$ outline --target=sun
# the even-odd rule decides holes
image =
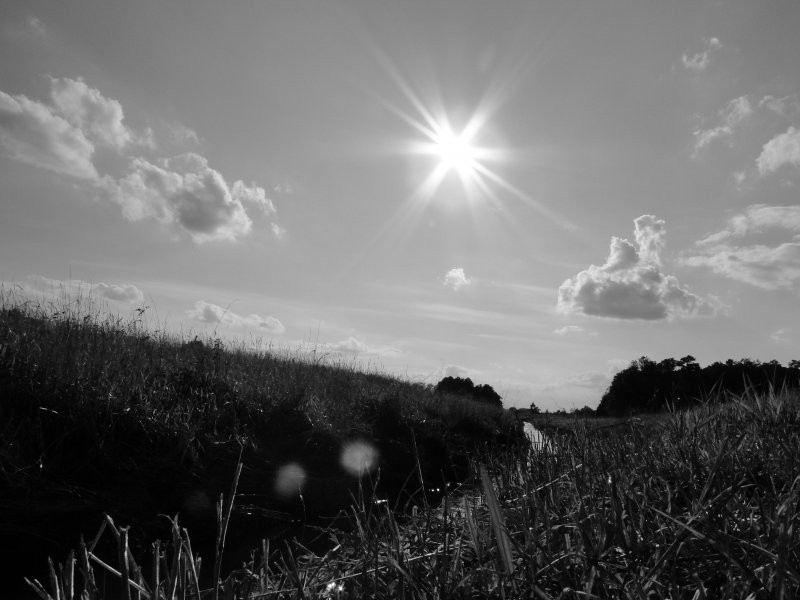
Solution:
[[[439,167],[446,172],[455,171],[463,178],[470,178],[474,173],[479,163],[479,148],[473,144],[472,137],[466,129],[456,134],[448,123],[440,127],[433,133],[431,144],[433,154],[440,160]]]

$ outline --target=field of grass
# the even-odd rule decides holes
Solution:
[[[79,484],[63,476],[78,455],[84,458],[81,467],[97,478],[145,477],[140,455],[166,466],[174,463],[210,473],[209,460],[223,458],[216,489],[226,492],[214,518],[213,552],[200,553],[197,538],[208,533],[186,526],[185,509],[154,544],[154,532],[118,527],[108,518],[95,541],[99,520],[73,555],[62,552],[38,588],[41,598],[388,598],[798,598],[800,585],[800,396],[797,391],[719,399],[689,411],[614,424],[575,420],[549,429],[547,444],[534,448],[497,435],[510,415],[434,398],[428,389],[384,377],[296,359],[270,357],[158,339],[135,327],[34,313],[15,305],[2,308],[0,343],[3,451],[0,455],[4,492],[51,491]],[[248,499],[248,462],[276,454],[289,438],[259,427],[259,409],[288,419],[302,413],[313,425],[304,440],[389,439],[398,422],[415,432],[410,442],[441,439],[442,446],[415,446],[417,479],[431,481],[422,471],[436,453],[472,437],[486,442],[472,446],[461,485],[447,494],[420,497],[403,512],[364,479],[350,489],[352,501],[339,521],[316,529],[318,540],[265,536],[236,565],[224,567],[214,554],[241,552],[242,541],[229,527],[235,507]],[[139,440],[123,466],[102,457],[96,445],[106,448]],[[72,414],[70,428],[86,421],[82,435],[71,434],[60,419]],[[101,574],[131,584],[103,590]],[[122,505],[104,507],[119,523]],[[90,451],[73,448],[88,436],[92,441]],[[193,386],[179,388],[185,372]],[[131,546],[135,534],[149,541]],[[239,447],[242,451],[244,466],[237,469]],[[127,455],[114,449],[114,461]],[[120,500],[109,491],[103,500]]]
[[[133,525],[128,542],[135,553],[147,550],[154,538],[172,534],[168,520],[159,516],[180,514],[181,524],[194,531],[195,548],[206,555],[215,548],[216,498],[228,490],[240,456],[243,464],[231,527],[240,547],[260,541],[258,534],[282,537],[294,535],[307,522],[317,526],[320,516],[344,512],[368,481],[358,476],[361,465],[341,466],[345,450],[375,478],[375,493],[395,505],[414,504],[421,496],[440,497],[447,481],[461,481],[468,475],[468,453],[477,446],[520,434],[515,420],[504,411],[460,398],[439,396],[426,386],[359,369],[351,362],[319,354],[259,351],[214,339],[180,338],[143,325],[141,320],[105,316],[86,299],[63,298],[55,305],[27,301],[7,291],[0,295],[0,535],[14,544],[0,544],[0,579],[18,577],[27,560],[33,561],[31,575],[42,576],[46,555],[63,556],[78,543],[78,533],[96,529],[106,511],[120,523]],[[227,566],[240,558],[229,544]]]

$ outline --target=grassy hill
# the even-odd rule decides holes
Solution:
[[[218,339],[183,339],[144,328],[139,321],[103,316],[84,300],[62,301],[58,307],[16,300],[8,294],[0,302],[0,531],[17,541],[3,550],[0,566],[16,573],[19,565],[36,558],[45,567],[45,555],[63,556],[78,543],[78,533],[96,529],[106,511],[124,524],[134,524],[129,544],[142,551],[158,535],[170,535],[169,523],[159,515],[181,515],[181,521],[197,531],[195,543],[207,556],[216,535],[216,500],[229,486],[239,460],[243,462],[238,498],[251,509],[235,513],[232,526],[243,543],[257,544],[264,533],[293,535],[300,525],[347,510],[363,488],[399,508],[441,497],[447,487],[468,477],[470,452],[480,445],[519,435],[516,423],[508,412],[463,399],[435,394],[429,387],[376,373],[358,371],[354,364],[315,354],[278,354],[227,344]]]
[[[126,597],[109,569],[128,574],[131,597],[214,597],[216,574],[221,574],[220,597],[324,598],[797,598],[800,590],[800,397],[796,391],[720,398],[690,410],[613,423],[573,419],[544,423],[547,441],[535,447],[520,443],[514,416],[463,400],[437,397],[426,387],[305,357],[251,353],[210,340],[185,342],[143,330],[138,324],[99,319],[74,310],[54,314],[35,306],[6,303],[0,311],[0,499],[4,583],[35,575],[43,582],[42,597],[69,597],[71,587],[91,598]],[[81,548],[75,531],[92,534],[105,522],[101,537]],[[321,509],[344,507],[339,520],[313,520]],[[31,550],[63,562],[48,574]],[[217,529],[227,532],[223,560],[217,562]],[[53,541],[67,524],[73,541]],[[159,509],[179,519],[144,518]],[[221,491],[225,496],[218,519],[215,506]]]

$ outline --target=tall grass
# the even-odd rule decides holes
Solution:
[[[796,598],[800,589],[800,542],[798,538],[800,487],[800,397],[790,392],[766,396],[734,398],[729,402],[631,425],[626,431],[604,436],[583,431],[553,439],[543,449],[489,453],[475,465],[481,476],[438,505],[401,520],[386,505],[367,498],[352,506],[352,529],[324,531],[334,543],[329,551],[319,556],[298,545],[282,553],[265,542],[240,569],[229,575],[221,587],[232,598],[456,598],[471,597],[526,598]],[[195,597],[193,562],[187,559],[181,576],[133,580],[153,598]],[[172,548],[189,544],[177,536]]]
[[[36,588],[42,599],[104,598],[96,583],[101,571],[132,583],[121,587],[131,597],[162,599],[209,597],[238,598],[610,598],[687,599],[714,598],[797,598],[800,593],[800,397],[797,391],[783,390],[766,394],[719,398],[696,409],[632,421],[617,428],[593,429],[576,420],[570,431],[554,432],[542,447],[494,444],[472,454],[472,477],[440,502],[423,505],[401,516],[365,482],[353,497],[347,520],[318,532],[329,541],[321,552],[294,542],[265,539],[238,568],[222,574],[216,566],[211,588],[200,585],[207,567],[192,548],[190,534],[173,521],[170,540],[136,556],[126,545],[129,533],[106,522],[102,535],[113,538],[115,550],[101,550],[97,539],[70,557]],[[117,427],[132,412],[143,432],[157,432],[162,427],[176,431],[190,454],[193,441],[235,437],[248,443],[263,443],[255,416],[268,398],[277,405],[299,406],[315,426],[335,428],[337,409],[328,402],[339,398],[357,419],[349,428],[388,427],[399,418],[443,431],[500,426],[471,405],[443,405],[422,386],[403,387],[389,378],[262,356],[257,360],[209,345],[193,347],[169,340],[148,340],[144,331],[83,329],[77,324],[5,308],[1,353],[4,368],[24,374],[34,389],[27,401],[37,403],[15,412],[16,421],[3,420],[4,435],[26,448],[4,447],[0,461],[6,478],[15,469],[40,474],[55,460],[45,436],[51,411],[85,410],[97,427]],[[54,341],[69,345],[78,365],[47,345]],[[192,383],[182,397],[174,392],[187,369]],[[72,392],[75,373],[83,391],[94,390],[89,400]],[[20,432],[29,426],[39,437],[25,443]],[[134,388],[134,393],[115,385],[117,375]],[[224,512],[220,503],[219,526],[224,526]],[[117,443],[116,432],[102,443]],[[103,343],[119,345],[103,352]],[[35,333],[35,343],[21,341]],[[227,547],[237,543],[228,535]]]

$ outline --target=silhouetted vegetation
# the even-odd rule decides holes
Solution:
[[[701,368],[693,356],[687,355],[680,359],[669,358],[656,362],[644,356],[631,362],[630,366],[615,375],[597,410],[598,415],[611,416],[662,411],[668,408],[686,408],[711,397],[720,397],[727,394],[740,395],[746,392],[767,393],[771,390],[791,389],[800,387],[800,360],[792,360],[786,367],[777,361],[762,362],[746,359],[716,362]]]
[[[475,385],[469,377],[465,379],[456,377],[449,376],[442,379],[435,387],[436,393],[463,397],[495,407],[502,408],[502,397],[488,384]]]
[[[0,532],[13,532],[17,543],[0,547],[0,569],[19,577],[20,567],[38,556],[35,571],[44,566],[46,554],[59,555],[77,542],[79,532],[95,528],[104,512],[113,513],[118,522],[135,525],[129,545],[139,551],[170,528],[161,515],[180,515],[182,525],[194,529],[195,552],[214,548],[215,498],[227,491],[241,451],[244,466],[238,490],[248,508],[234,513],[231,527],[240,543],[257,543],[260,535],[295,535],[301,523],[319,524],[319,517],[347,511],[354,497],[368,489],[400,510],[442,497],[448,485],[467,477],[470,453],[483,445],[523,438],[517,422],[502,409],[456,396],[441,397],[424,385],[358,369],[335,356],[264,352],[214,339],[183,339],[145,328],[141,321],[102,316],[85,300],[65,300],[57,306],[41,306],[0,292]],[[369,463],[364,469],[344,465],[345,450],[353,446],[362,453],[353,459]]]
[[[364,496],[351,509],[356,526],[345,531],[329,527],[324,533],[336,544],[328,552],[313,552],[297,543],[281,551],[266,539],[220,586],[221,597],[246,599],[281,598],[375,599],[404,598],[540,598],[546,600],[581,598],[617,598],[629,600],[750,599],[792,599],[800,593],[800,440],[800,395],[783,393],[760,396],[749,395],[657,417],[631,419],[611,429],[589,429],[584,424],[598,419],[572,419],[572,429],[550,434],[546,443],[512,449],[495,446],[474,465],[472,485],[446,497],[441,506],[425,505],[417,514],[403,519]],[[171,530],[171,542],[153,548],[160,558],[151,562],[149,551],[135,559],[121,541],[101,558],[121,571],[128,567],[133,597],[139,588],[153,599],[214,597],[197,583],[207,565],[197,560],[196,548],[176,523]],[[115,597],[94,592],[95,573],[107,567],[87,559],[87,550],[80,549],[75,578],[71,556],[39,588],[54,598],[71,598],[64,591],[73,588],[87,600]]]
[[[498,443],[517,430],[513,417],[495,406],[340,364],[326,364],[323,357],[278,356],[232,348],[218,340],[183,341],[144,329],[139,323],[98,318],[74,304],[55,313],[34,305],[5,302],[0,295],[0,520],[3,597],[24,598],[13,585],[28,575],[41,599],[149,598],[153,600],[228,598],[615,598],[655,600],[701,598],[797,598],[800,585],[800,392],[717,394],[719,400],[683,411],[624,420],[581,416],[582,408],[548,426],[553,416],[540,414],[547,441],[536,445]],[[354,441],[380,450],[377,469],[349,476],[341,465],[342,448]],[[342,507],[339,519],[313,522],[314,539],[297,537],[297,525],[322,507]],[[277,471],[290,475],[285,498],[274,498]],[[456,469],[462,485],[453,493],[444,474]],[[404,491],[416,491],[406,512],[398,501]],[[93,534],[102,522],[101,534],[81,545],[77,533]],[[47,569],[46,554],[57,562]]]

